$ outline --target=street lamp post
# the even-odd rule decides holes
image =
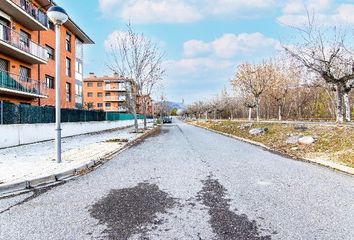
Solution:
[[[56,122],[56,130],[55,128],[56,134],[55,139],[56,159],[57,163],[61,163],[61,109],[60,88],[61,84],[60,75],[60,42],[61,44],[60,37],[60,26],[68,20],[68,16],[64,9],[58,6],[52,6],[47,10],[47,15],[51,21],[55,24],[56,38],[56,49],[55,54],[56,70],[55,68],[56,74],[55,83],[56,93],[55,100]]]

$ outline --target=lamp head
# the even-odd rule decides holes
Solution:
[[[65,10],[62,8],[58,6],[53,6],[48,9],[47,14],[48,18],[55,24],[57,24],[61,25],[65,23],[68,19],[68,16]]]

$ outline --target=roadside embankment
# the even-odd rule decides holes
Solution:
[[[249,142],[291,157],[297,159],[313,162],[323,165],[345,172],[354,174],[354,129],[352,126],[340,125],[332,125],[297,123],[288,123],[262,122],[258,123],[252,122],[248,123],[236,121],[197,121],[189,122],[194,125],[212,130],[221,133],[236,137],[240,140],[244,140]]]

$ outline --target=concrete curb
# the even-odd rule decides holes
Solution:
[[[140,136],[124,145],[120,148],[107,154],[100,159],[90,161],[72,169],[67,170],[54,174],[38,178],[6,184],[0,184],[0,198],[7,197],[22,193],[27,192],[39,187],[43,187],[57,183],[69,180],[74,177],[84,175],[94,170],[110,160],[116,155],[143,141],[144,139],[153,134],[160,129],[160,126],[156,126],[146,132]]]
[[[350,175],[354,176],[354,168],[342,165],[332,162],[324,160],[317,160],[305,158],[296,157],[283,153],[282,153],[275,149],[273,149],[267,146],[262,143],[243,138],[233,135],[211,129],[188,122],[186,122],[186,123],[199,128],[203,129],[235,139],[244,142],[263,148],[263,149],[276,154],[279,155],[295,160],[306,162],[313,164],[319,165],[323,167],[329,168],[335,171],[337,171]]]

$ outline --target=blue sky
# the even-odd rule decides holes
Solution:
[[[188,103],[200,99],[210,98],[218,93],[224,86],[228,86],[238,64],[242,61],[257,62],[264,58],[271,57],[278,53],[281,48],[280,42],[287,43],[291,41],[292,32],[281,23],[295,25],[303,23],[306,19],[305,8],[315,12],[320,22],[326,24],[354,24],[354,0],[344,1],[320,0],[157,0],[56,0],[57,4],[65,8],[74,21],[95,41],[96,45],[89,45],[85,47],[85,63],[84,70],[86,75],[90,72],[94,72],[98,75],[112,74],[106,66],[107,52],[105,45],[113,32],[124,31],[125,24],[130,20],[133,24],[135,29],[156,40],[167,54],[165,64],[167,71],[163,89],[155,92],[155,98],[163,91],[169,100],[181,102],[182,97]]]

